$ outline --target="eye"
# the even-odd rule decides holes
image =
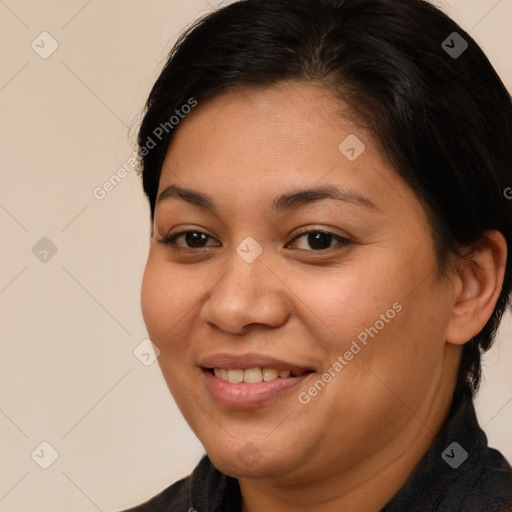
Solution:
[[[339,245],[345,246],[351,243],[351,241],[334,233],[318,230],[314,230],[305,232],[297,236],[292,242],[305,237],[305,244],[309,245],[313,250],[314,253],[332,248],[331,244],[334,240]],[[302,250],[308,250],[307,248],[299,247]]]
[[[212,235],[199,231],[196,230],[192,231],[184,231],[171,235],[166,236],[158,240],[161,243],[167,245],[173,245],[177,247],[188,249],[198,249],[203,248],[208,246],[202,245],[209,239],[213,239]],[[182,236],[184,240],[186,245],[185,246],[177,244],[176,241]]]
[[[167,235],[157,241],[166,245],[172,245],[178,248],[189,249],[201,249],[209,246],[204,244],[210,239],[215,240],[210,234],[196,230],[184,231],[171,235]],[[341,236],[325,231],[317,230],[313,230],[302,233],[295,237],[291,243],[302,238],[306,238],[306,243],[313,250],[309,252],[317,252],[331,249],[333,241],[338,242],[334,245],[340,245],[345,246],[351,243],[351,241]],[[185,245],[178,244],[177,241],[182,237]],[[299,247],[300,250],[310,250],[303,247]]]

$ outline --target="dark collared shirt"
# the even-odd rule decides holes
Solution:
[[[505,458],[497,451],[488,447],[486,435],[479,427],[470,393],[464,392],[455,395],[445,424],[434,440],[429,450],[404,485],[381,512],[512,512],[512,470]],[[237,479],[225,475],[216,469],[205,454],[191,475],[175,483],[146,503],[123,512],[241,512],[241,496]]]

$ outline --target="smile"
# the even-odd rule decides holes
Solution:
[[[279,378],[284,379],[291,377],[299,377],[308,372],[293,372],[290,370],[280,370],[273,368],[257,368],[245,369],[236,369],[216,368],[210,369],[216,377],[226,382],[235,383],[239,383],[243,382],[248,383],[258,383],[263,381],[268,382]]]
[[[304,366],[291,361],[287,361],[262,354],[252,353],[247,354],[217,353],[199,361],[199,366],[202,371],[205,385],[209,395],[217,404],[230,408],[255,408],[267,403],[298,386],[317,371],[310,366]]]

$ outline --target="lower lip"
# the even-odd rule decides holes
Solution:
[[[207,370],[203,370],[203,374],[205,378],[206,386],[215,400],[220,404],[227,407],[242,408],[252,408],[257,407],[274,398],[296,387],[311,375],[311,373],[305,374],[299,377],[277,378],[271,381],[264,381],[257,383],[233,383],[227,382],[217,377]]]

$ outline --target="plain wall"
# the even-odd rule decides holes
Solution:
[[[92,195],[133,155],[134,135],[143,104],[171,46],[186,25],[223,2],[200,0],[111,0],[33,1],[8,0],[0,3],[1,65],[0,72],[0,141],[2,152],[2,185],[0,195],[0,223],[3,234],[0,297],[2,340],[0,402],[1,467],[0,472],[0,512],[111,511],[136,505],[191,472],[204,451],[173,402],[156,363],[145,367],[132,351],[147,337],[140,309],[140,285],[149,243],[149,212],[138,176],[132,171],[101,200]],[[512,462],[512,391],[511,387],[512,359],[510,314],[503,321],[498,342],[485,359],[485,379],[477,401],[478,417],[491,442]],[[440,3],[481,45],[507,86],[512,90],[512,0],[452,0]],[[55,462],[45,470],[37,464],[50,461],[51,451],[42,442],[47,441],[59,454]],[[40,32],[47,31],[58,43],[58,49],[46,59],[40,57],[54,44]]]

